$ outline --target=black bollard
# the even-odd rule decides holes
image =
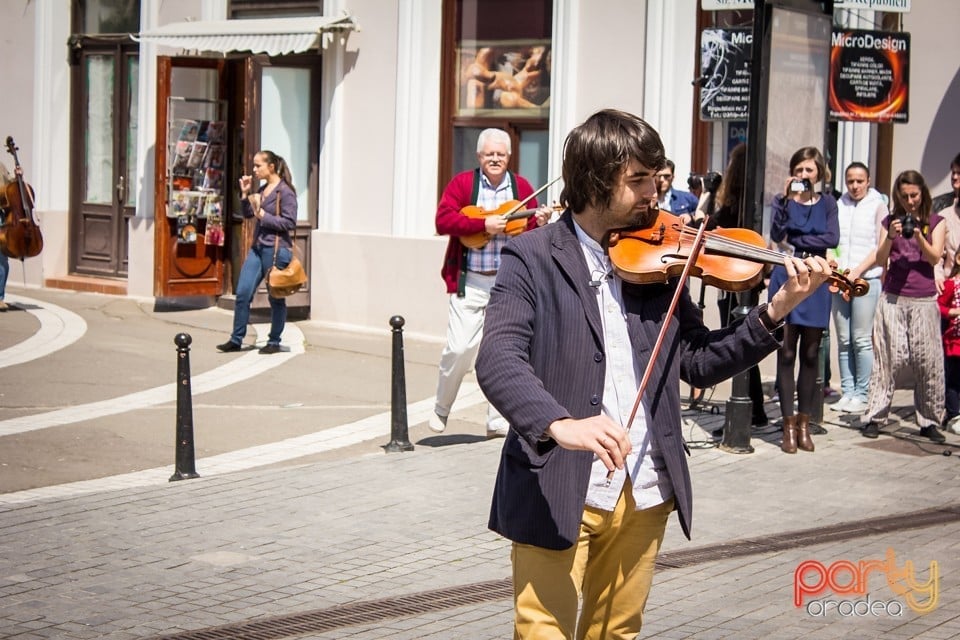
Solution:
[[[392,328],[392,383],[391,406],[391,441],[384,447],[386,452],[414,451],[414,446],[409,440],[406,401],[402,328],[405,322],[402,316],[393,316],[389,321]]]
[[[184,333],[180,333],[175,336],[174,342],[177,346],[178,361],[177,366],[176,452],[175,471],[168,481],[173,481],[200,477],[195,468],[195,460],[192,411],[192,398],[189,359],[189,346],[192,341],[191,335]]]
[[[749,391],[750,383],[750,373],[749,368],[733,376],[730,397],[726,402],[723,435],[719,448],[724,451],[730,453],[744,454],[753,453],[754,449],[750,443],[752,414],[752,402]],[[751,304],[756,302],[750,298],[755,295],[752,290],[739,293],[740,305],[732,312],[736,322],[748,315]]]

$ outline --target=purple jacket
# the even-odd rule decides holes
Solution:
[[[257,221],[254,236],[258,244],[273,246],[278,235],[282,246],[292,249],[292,242],[289,231],[296,229],[298,206],[296,193],[286,182],[281,181],[266,198],[261,199],[261,208],[264,212],[263,218]],[[245,218],[255,217],[252,206],[246,198],[242,198],[242,213]],[[259,189],[261,198],[266,185]]]

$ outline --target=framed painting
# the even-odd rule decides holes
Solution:
[[[550,95],[551,53],[550,40],[532,40],[528,41],[490,41],[462,42],[457,54],[458,86],[456,115],[463,117],[501,116],[541,118],[548,116]]]

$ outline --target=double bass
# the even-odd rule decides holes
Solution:
[[[5,185],[0,195],[0,211],[5,219],[0,227],[0,252],[11,258],[22,259],[38,255],[44,246],[40,228],[34,217],[34,192],[31,186],[24,182],[15,144],[11,135],[6,138],[6,149],[14,157],[15,167],[15,180]]]

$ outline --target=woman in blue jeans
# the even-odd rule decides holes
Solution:
[[[242,211],[245,218],[255,217],[257,221],[254,234],[254,241],[241,269],[236,294],[233,331],[229,340],[216,348],[222,352],[240,351],[246,333],[252,299],[258,287],[273,266],[275,247],[277,251],[276,264],[278,268],[285,268],[292,259],[292,245],[290,231],[295,229],[297,218],[297,197],[286,162],[272,151],[262,150],[254,154],[253,175],[244,175],[239,180],[242,202]],[[285,298],[273,298],[267,293],[271,309],[271,326],[267,344],[259,349],[259,354],[272,354],[281,351],[280,341],[287,314]],[[257,191],[253,191],[254,177],[261,185]]]
[[[845,170],[846,191],[838,201],[838,215],[840,230],[840,243],[830,254],[836,261],[840,272],[846,272],[851,280],[862,278],[868,282],[869,290],[866,295],[850,299],[841,293],[833,293],[832,312],[838,346],[838,357],[842,396],[831,408],[835,410],[859,414],[865,410],[870,376],[874,358],[872,336],[874,315],[880,295],[882,268],[876,264],[876,250],[882,221],[888,212],[887,204],[881,194],[869,185],[869,170],[863,163],[853,162]]]

